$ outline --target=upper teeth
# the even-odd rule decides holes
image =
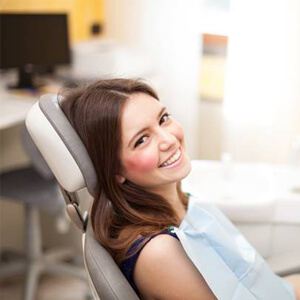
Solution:
[[[181,151],[178,149],[174,155],[162,164],[161,163],[161,167],[164,167],[169,165],[173,163],[178,160],[181,154]]]

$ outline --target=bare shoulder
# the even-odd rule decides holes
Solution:
[[[300,274],[292,274],[294,275],[290,275],[283,278],[288,281],[293,287],[296,295],[296,299],[299,300],[300,300]]]
[[[141,252],[137,261],[134,273],[134,280],[139,290],[145,299],[175,300],[179,299],[202,300],[207,300],[216,299],[200,273],[189,259],[186,254],[179,241],[170,235],[162,234],[155,237],[147,243]]]

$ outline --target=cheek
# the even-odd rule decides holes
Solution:
[[[174,136],[177,136],[175,137],[179,140],[184,140],[184,132],[182,127],[180,123],[176,121],[175,123],[174,121],[174,126],[172,132]]]
[[[127,172],[148,172],[152,170],[157,167],[158,162],[158,158],[157,155],[148,153],[149,154],[146,153],[142,154],[137,154],[132,157],[128,159],[127,159],[125,164],[126,166]]]
[[[178,130],[177,137],[178,135],[178,139],[183,140],[184,138],[184,132],[181,126]]]

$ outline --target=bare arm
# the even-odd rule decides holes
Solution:
[[[171,236],[163,234],[157,236],[147,243],[143,249],[137,261],[134,273],[134,280],[144,300],[145,299],[168,300],[190,299],[188,300],[215,300],[216,298],[209,288],[203,277],[186,255],[179,241]]]

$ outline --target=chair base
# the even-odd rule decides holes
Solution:
[[[32,206],[26,205],[25,208],[25,221],[26,223],[24,227],[25,231],[26,251],[27,258],[8,263],[0,264],[0,280],[1,280],[15,276],[26,275],[24,285],[23,300],[34,300],[36,293],[40,277],[47,274],[54,275],[63,275],[75,277],[85,281],[88,281],[83,267],[79,267],[65,261],[74,258],[74,253],[71,249],[63,248],[52,249],[46,252],[42,252],[40,227],[39,220],[39,211]]]
[[[35,296],[38,285],[39,280],[42,275],[62,275],[75,277],[85,281],[87,280],[85,272],[83,268],[74,265],[70,263],[63,261],[72,257],[69,249],[57,249],[57,250],[46,253],[38,259],[34,260],[36,261],[26,262],[25,260],[9,263],[0,264],[0,280],[17,276],[26,275],[25,279],[23,299],[26,300],[33,300]]]

